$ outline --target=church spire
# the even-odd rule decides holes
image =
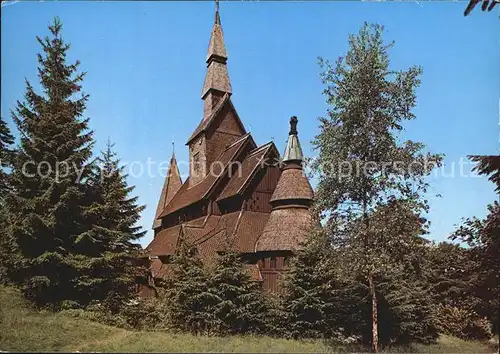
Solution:
[[[215,19],[210,38],[207,57],[206,61],[207,65],[207,71],[202,92],[202,98],[204,101],[204,119],[208,118],[217,105],[221,98],[226,94],[231,94],[232,91],[226,65],[227,59],[227,55],[223,35],[219,11],[219,2],[216,0],[216,6]]]
[[[181,187],[182,183],[174,151],[172,151],[172,155],[168,172],[166,177],[164,183],[156,211],[153,225],[153,229],[161,228],[161,220],[159,217],[162,213],[164,209],[172,199]],[[172,142],[173,148],[174,146],[174,142]]]

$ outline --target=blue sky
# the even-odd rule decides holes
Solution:
[[[348,34],[357,32],[365,20],[385,25],[385,39],[397,42],[390,54],[393,69],[404,69],[416,63],[423,67],[422,84],[418,91],[417,119],[406,124],[404,137],[424,142],[430,151],[446,154],[444,170],[431,180],[431,194],[441,193],[441,198],[430,197],[431,239],[444,240],[464,216],[485,216],[486,205],[497,198],[492,184],[482,177],[470,175],[471,163],[462,167],[467,177],[460,177],[460,159],[469,154],[495,154],[499,151],[500,45],[499,8],[488,14],[475,9],[468,18],[462,17],[466,2],[222,2],[220,6],[235,108],[258,144],[273,140],[282,152],[287,138],[289,116],[299,116],[299,134],[306,155],[314,157],[310,142],[318,131],[317,118],[325,113],[326,106],[319,77],[318,56],[333,60],[346,51]],[[177,160],[187,161],[187,149],[184,144],[202,117],[202,101],[200,97],[206,67],[205,60],[214,11],[214,2],[68,2],[20,2],[3,7],[1,17],[1,115],[9,120],[9,111],[24,93],[24,77],[36,83],[36,54],[41,50],[34,36],[48,34],[47,25],[57,15],[63,22],[63,37],[73,45],[67,59],[81,61],[81,69],[88,72],[83,88],[90,96],[86,113],[97,138],[96,151],[102,149],[108,137],[112,139],[123,162],[146,162],[148,158],[157,163],[168,160],[172,151],[171,140],[175,139]],[[163,181],[161,174],[155,172],[153,176],[129,177],[129,182],[136,185],[136,193],[147,207],[143,214],[142,225],[149,231]],[[150,231],[140,242],[145,246],[152,238]],[[187,173],[187,166],[181,166],[181,173]]]

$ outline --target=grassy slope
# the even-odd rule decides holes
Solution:
[[[138,352],[154,351],[159,352],[301,352],[351,351],[361,350],[358,348],[329,347],[320,341],[297,341],[259,337],[243,337],[237,336],[224,338],[206,337],[195,337],[185,334],[174,334],[162,332],[134,332],[103,325],[82,319],[69,317],[62,314],[55,314],[47,312],[39,312],[29,308],[16,290],[11,288],[0,287],[0,350],[7,351],[84,351],[117,352],[121,351]],[[465,342],[461,340],[449,337],[442,337],[437,344],[428,346],[417,345],[411,348],[391,348],[389,352],[432,352],[436,353],[479,352],[494,352],[482,344],[474,342]]]

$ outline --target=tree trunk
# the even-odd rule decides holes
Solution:
[[[368,279],[372,303],[372,350],[375,354],[376,353],[378,352],[378,307],[373,276],[369,274]]]

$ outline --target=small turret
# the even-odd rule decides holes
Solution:
[[[271,198],[270,203],[273,207],[271,214],[262,234],[256,244],[256,251],[269,251],[292,250],[298,249],[311,229],[312,223],[312,219],[309,208],[313,200],[313,191],[309,182],[305,175],[302,167],[303,159],[303,154],[298,137],[297,128],[298,119],[295,116],[290,119],[290,128],[289,137],[285,151],[283,160],[284,164],[283,170],[275,190]]]

